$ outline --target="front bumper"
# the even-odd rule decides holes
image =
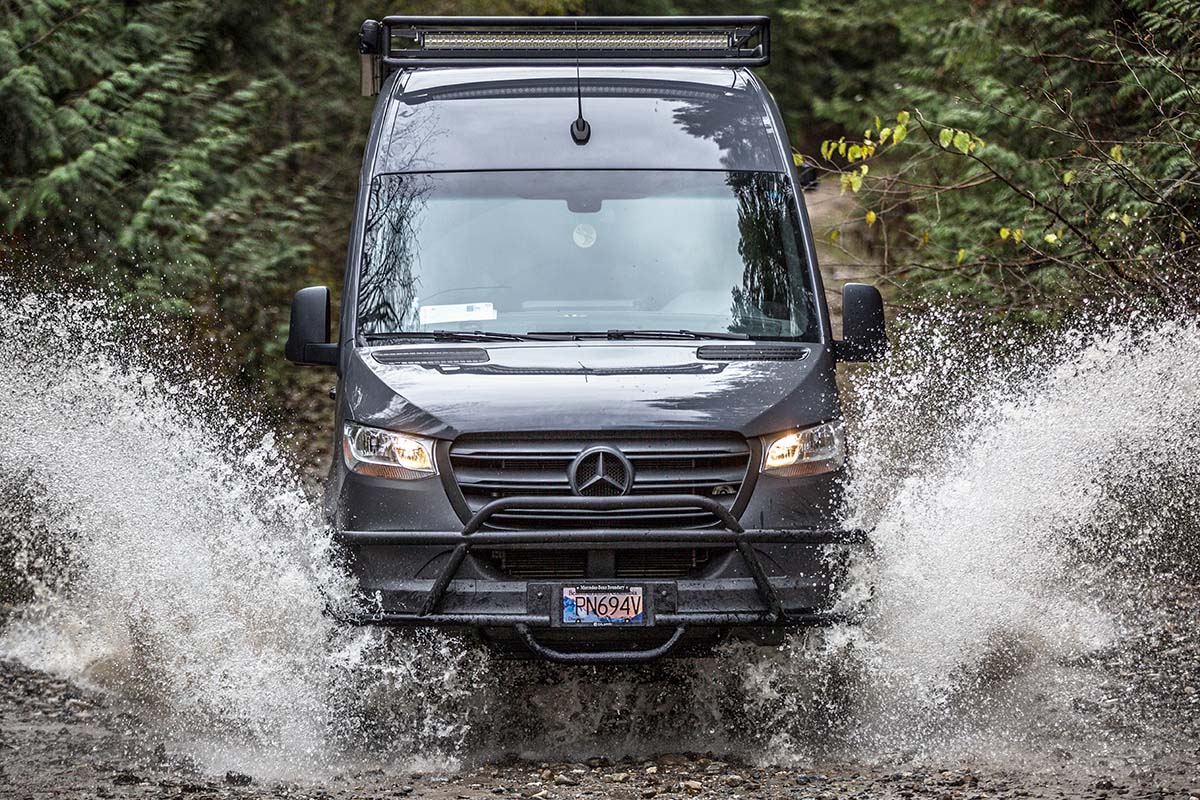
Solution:
[[[746,530],[724,506],[710,498],[691,495],[655,496],[654,506],[701,508],[716,515],[725,529],[586,529],[501,531],[483,530],[489,518],[500,511],[525,508],[617,510],[645,505],[646,498],[514,497],[499,499],[482,508],[458,531],[340,531],[339,538],[357,551],[362,588],[377,598],[377,609],[356,616],[356,623],[404,626],[447,626],[490,630],[541,657],[564,663],[645,661],[666,655],[700,629],[776,630],[790,626],[828,625],[845,618],[828,609],[829,577],[817,571],[797,574],[779,566],[787,554],[803,549],[811,564],[813,548],[863,544],[867,539],[864,531],[804,528]],[[641,585],[653,604],[653,625],[627,629],[561,628],[558,607],[562,581],[496,580],[461,574],[473,548],[515,547],[524,545],[566,547],[729,546],[731,556],[717,575],[683,579],[590,579],[586,581]],[[386,563],[387,551],[429,548],[445,556],[431,561],[428,577],[396,579],[370,562]],[[563,649],[547,641],[574,643],[584,643],[584,649]]]

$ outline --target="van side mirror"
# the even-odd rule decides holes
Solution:
[[[834,352],[838,361],[878,361],[885,355],[888,345],[886,336],[883,300],[878,290],[869,284],[846,283],[843,289],[842,325],[843,339],[835,344]]]
[[[303,288],[297,292],[292,300],[289,334],[285,347],[285,355],[288,360],[298,365],[336,365],[338,357],[338,344],[330,342],[330,322],[331,304],[329,288],[322,286]]]

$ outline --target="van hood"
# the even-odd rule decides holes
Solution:
[[[784,361],[771,352],[758,353],[754,342],[601,342],[496,343],[357,348],[352,354],[342,383],[344,418],[373,426],[449,440],[466,433],[580,431],[657,429],[735,431],[750,437],[821,422],[839,415],[833,364],[826,346],[808,343]]]

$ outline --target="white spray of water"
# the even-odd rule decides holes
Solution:
[[[296,755],[316,754],[329,721],[324,701],[330,678],[311,669],[308,654],[321,651],[334,631],[323,612],[326,592],[336,591],[341,578],[331,566],[328,543],[311,504],[276,455],[270,437],[230,419],[215,423],[213,388],[201,381],[170,385],[124,356],[101,303],[70,303],[58,308],[50,301],[27,298],[2,322],[5,438],[0,468],[39,489],[56,518],[52,532],[64,545],[72,577],[53,591],[44,588],[31,610],[5,633],[6,654],[49,670],[82,677],[169,710],[171,731],[213,730],[215,740],[270,740]]]
[[[339,625],[328,612],[352,594],[317,510],[257,422],[230,414],[223,391],[204,381],[169,382],[127,350],[103,303],[27,298],[0,317],[0,411],[8,421],[0,447],[0,535],[27,576],[47,574],[35,597],[2,633],[0,653],[102,687],[137,706],[173,742],[217,770],[233,767],[294,777],[352,759],[407,765],[479,753],[606,755],[685,749],[741,750],[780,760],[826,755],[1007,757],[1064,738],[1078,742],[1085,719],[1047,714],[1097,688],[1094,673],[1076,665],[1122,639],[1121,620],[1097,603],[1098,567],[1163,538],[1163,517],[1132,513],[1123,492],[1172,468],[1170,498],[1194,497],[1200,437],[1200,331],[1195,324],[1123,325],[1034,350],[1005,347],[986,334],[944,333],[953,326],[929,322],[909,326],[891,363],[859,376],[851,396],[857,432],[850,506],[859,525],[875,528],[876,556],[862,569],[875,595],[867,625],[794,640],[775,652],[734,647],[712,662],[566,671],[551,666],[501,664],[463,642],[431,634],[412,639]]]
[[[930,759],[998,760],[1029,766],[1029,757],[1135,749],[1130,730],[1108,731],[1077,711],[1083,705],[1116,702],[1094,657],[1125,646],[1130,627],[1148,623],[1121,610],[1137,574],[1155,570],[1196,541],[1200,515],[1200,327],[1195,322],[1146,324],[1135,317],[1088,334],[1070,331],[1054,342],[1013,347],[998,329],[972,329],[950,315],[909,322],[891,363],[861,376],[851,392],[850,412],[857,421],[849,491],[850,525],[873,529],[875,551],[857,587],[874,586],[870,617],[863,628],[838,630],[815,648],[794,642],[782,655],[744,670],[750,695],[767,685],[784,695],[762,714],[777,722],[790,713],[804,727],[823,715],[842,752],[868,758],[889,755]],[[814,739],[794,724],[780,724],[770,751],[778,758],[811,754]],[[1171,738],[1170,731],[1141,730],[1141,734]]]
[[[451,750],[461,732],[429,710],[454,696],[458,654],[432,638],[425,650],[438,669],[413,676],[414,665],[383,636],[339,625],[327,611],[349,601],[351,589],[319,513],[261,423],[231,414],[220,387],[204,380],[165,382],[128,347],[109,306],[99,302],[26,297],[0,320],[0,411],[6,420],[0,462],[7,497],[0,524],[18,563],[37,579],[34,600],[3,633],[0,653],[106,689],[157,719],[163,736],[191,750],[214,769],[252,765],[259,771],[290,775],[318,772],[328,765],[337,743],[355,738],[361,708],[372,692],[394,678],[416,717],[405,720],[405,731]],[[402,736],[390,740],[406,759],[416,754],[415,744]]]

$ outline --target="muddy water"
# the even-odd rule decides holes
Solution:
[[[335,622],[351,595],[317,508],[258,421],[238,414],[227,392],[201,379],[166,379],[138,357],[105,305],[27,297],[0,317],[0,492],[0,537],[12,584],[24,599],[0,635],[2,656],[90,687],[145,721],[148,736],[217,774],[229,770],[317,780],[345,768],[443,769],[514,753],[536,760],[706,750],[760,762],[948,763],[1050,769],[1114,762],[1152,765],[1174,752],[1196,752],[1197,604],[1178,563],[1195,567],[1200,514],[1200,327],[1108,311],[1109,322],[1039,343],[1014,343],[948,316],[905,321],[889,362],[853,373],[850,412],[855,428],[849,521],[875,529],[875,557],[862,560],[852,593],[874,596],[865,625],[795,638],[780,649],[729,648],[714,659],[599,670],[499,662],[467,642],[430,633],[409,638]]]

